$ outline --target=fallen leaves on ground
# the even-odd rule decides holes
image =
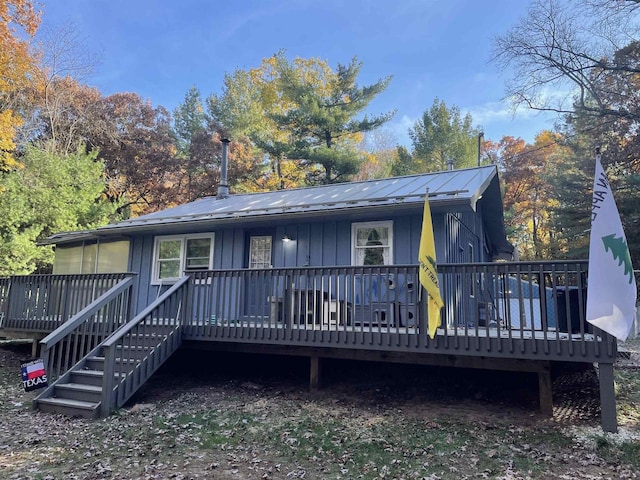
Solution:
[[[318,392],[308,392],[304,377],[281,377],[275,373],[262,380],[258,374],[208,375],[199,381],[193,376],[179,376],[182,366],[161,370],[126,407],[108,418],[94,421],[40,413],[30,408],[34,393],[21,390],[18,365],[26,352],[18,348],[0,347],[0,478],[13,479],[359,479],[582,479],[638,479],[637,470],[616,450],[640,445],[634,425],[625,425],[618,437],[601,434],[598,418],[591,413],[548,419],[538,414],[529,402],[520,406],[511,401],[499,402],[484,390],[463,398],[425,382],[423,387],[416,387],[416,379],[404,383],[383,377],[382,370],[359,371],[355,377],[342,377]],[[572,398],[565,391],[559,402],[578,402],[580,391]],[[457,377],[450,382],[463,388],[464,377]]]

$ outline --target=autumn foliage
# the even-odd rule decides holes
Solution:
[[[34,60],[30,52],[28,39],[34,36],[40,21],[40,15],[29,0],[1,0],[0,5],[0,171],[5,171],[18,165],[13,154],[16,145],[14,141],[17,129],[23,121],[19,113],[19,94],[30,82],[29,73],[33,70]]]

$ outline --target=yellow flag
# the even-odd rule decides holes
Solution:
[[[440,310],[444,305],[440,293],[438,276],[437,272],[436,255],[432,222],[428,198],[428,193],[426,194],[421,235],[418,258],[420,268],[419,271],[419,281],[428,293],[428,333],[430,338],[434,338],[437,329],[441,324]]]

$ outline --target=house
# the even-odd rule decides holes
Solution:
[[[552,410],[551,362],[599,363],[604,429],[616,429],[612,368],[616,352],[615,339],[602,332],[590,333],[584,326],[584,301],[559,303],[556,293],[586,286],[586,262],[510,262],[513,248],[506,240],[498,172],[495,165],[468,169],[282,191],[229,195],[223,187],[219,195],[89,231],[54,234],[48,241],[57,245],[53,276],[10,277],[6,282],[2,330],[38,332],[44,339],[39,343],[51,377],[58,380],[36,399],[37,408],[89,416],[106,415],[124,403],[173,351],[182,346],[295,355],[309,358],[311,385],[318,384],[321,359],[329,357],[536,372],[539,380],[541,409]],[[426,193],[431,207],[441,289],[444,302],[441,327],[433,340],[426,335],[426,308],[418,277],[417,255]],[[578,329],[560,329],[555,320],[561,309]]]

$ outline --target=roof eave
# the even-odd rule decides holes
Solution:
[[[299,218],[317,218],[329,215],[341,215],[374,213],[383,208],[387,211],[417,210],[423,208],[423,201],[406,203],[382,203],[374,205],[358,206],[350,206],[333,209],[310,211],[280,212],[238,215],[222,217],[214,217],[205,215],[184,220],[178,219],[157,219],[144,224],[129,225],[117,224],[100,227],[94,230],[83,232],[82,237],[76,232],[61,233],[53,235],[44,240],[42,244],[59,244],[85,240],[93,240],[118,235],[129,235],[137,233],[143,233],[157,230],[159,226],[174,227],[190,227],[200,225],[206,226],[211,225],[219,226],[232,224],[237,222],[260,221],[266,218],[275,219],[280,221],[295,220]],[[475,208],[475,203],[468,198],[458,198],[440,199],[431,203],[432,212],[437,212],[452,207],[468,207]]]

